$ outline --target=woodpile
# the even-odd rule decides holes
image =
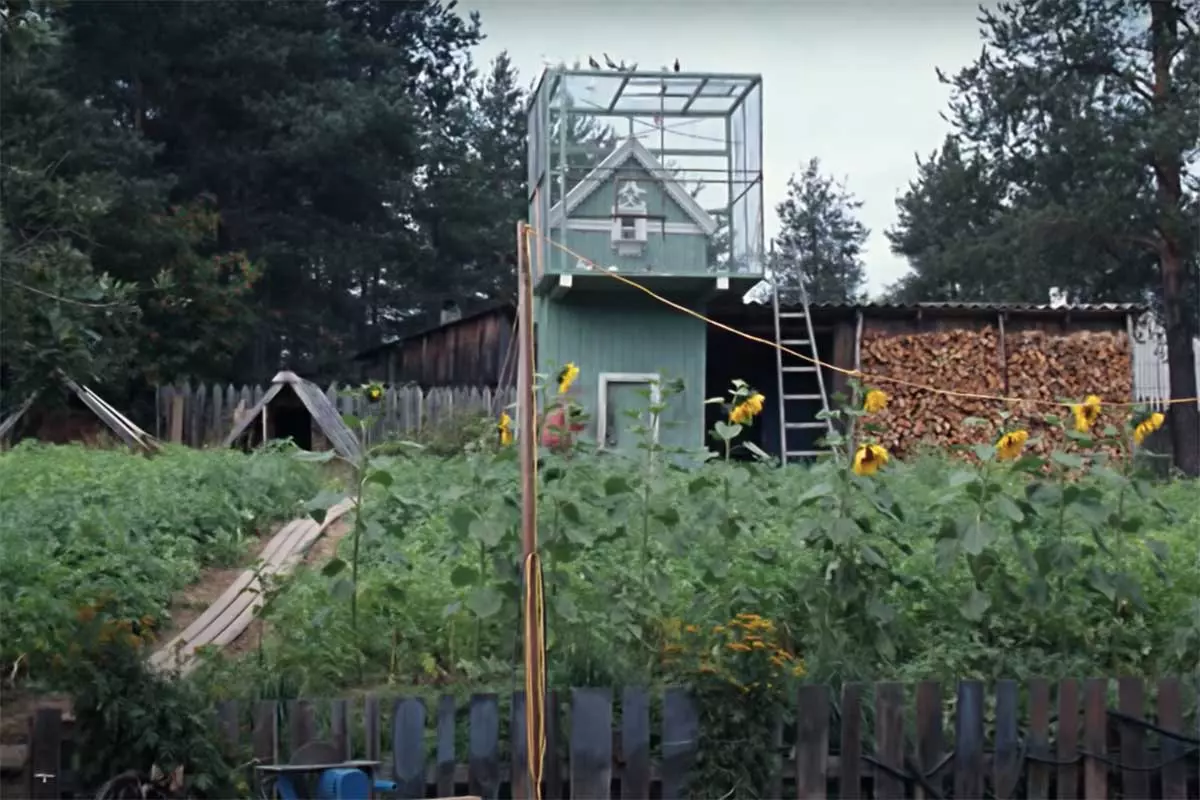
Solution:
[[[1037,441],[1029,449],[1044,454],[1061,445],[1063,434],[1043,421],[1046,414],[1056,414],[1068,420],[1070,411],[1032,402],[1012,404],[983,399],[954,397],[884,381],[871,381],[870,375],[886,376],[946,390],[992,396],[1008,395],[1043,401],[1078,400],[1091,393],[1113,402],[1127,402],[1132,394],[1131,347],[1124,332],[1078,332],[1056,335],[1037,330],[1009,332],[1002,338],[995,326],[976,330],[957,330],[901,335],[864,331],[861,348],[861,369],[869,386],[884,389],[891,398],[887,409],[871,419],[883,428],[877,438],[896,456],[912,455],[923,443],[939,448],[996,441],[1003,423],[998,414],[1006,410],[1014,415],[1008,427],[1025,427]],[[1123,425],[1127,408],[1102,412],[1098,426]],[[972,426],[963,423],[969,416],[988,421],[986,425]]]

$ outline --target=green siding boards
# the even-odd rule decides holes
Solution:
[[[621,272],[690,275],[707,274],[708,268],[707,237],[702,233],[664,232],[661,223],[696,225],[695,221],[664,189],[662,181],[630,159],[597,187],[569,214],[569,221],[610,224],[613,218],[617,187],[626,181],[635,180],[644,192],[647,216],[651,217],[647,225],[647,242],[641,256],[619,256],[612,245],[610,230],[564,230],[558,225],[552,226],[548,234],[553,240],[562,242],[572,251],[587,258],[604,267],[615,265]],[[576,257],[558,248],[550,247],[548,268],[550,272],[576,272]]]
[[[703,275],[707,273],[707,251],[704,236],[674,233],[664,234],[651,223],[643,254],[636,256],[622,256],[612,249],[610,232],[566,230],[567,247],[572,251],[595,261],[600,267],[617,266],[620,273],[635,277],[641,274]],[[565,259],[557,265],[561,272],[575,272],[576,258],[554,248]]]
[[[669,406],[660,421],[660,441],[663,445],[696,448],[703,443],[706,340],[705,322],[644,298],[603,294],[591,294],[574,298],[569,295],[561,299],[537,298],[538,371],[550,374],[567,362],[574,362],[581,370],[572,393],[591,418],[585,436],[595,441],[599,393],[599,373],[658,373],[664,381],[682,379],[684,390],[669,399]],[[609,394],[610,400],[622,405],[647,402],[636,396],[637,388],[615,387]],[[627,431],[635,422],[616,414],[618,448],[623,448],[636,439]]]
[[[643,191],[648,215],[664,217],[667,222],[696,224],[694,220],[665,191],[661,181],[632,160],[627,161],[580,203],[569,215],[574,219],[601,218],[607,221],[612,218],[619,184],[629,181],[636,181]]]

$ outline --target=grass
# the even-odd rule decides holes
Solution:
[[[293,514],[317,489],[315,470],[278,451],[249,456],[231,451],[200,451],[171,447],[155,458],[134,457],[127,452],[31,444],[0,455],[0,550],[5,554],[0,564],[0,629],[5,630],[0,657],[10,673],[52,683],[50,666],[69,648],[81,609],[102,600],[118,619],[146,620],[148,628],[160,626],[172,594],[198,578],[204,566],[235,563],[244,553],[250,534],[269,521]]]

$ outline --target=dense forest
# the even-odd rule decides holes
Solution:
[[[512,290],[514,224],[524,214],[524,88],[533,76],[518,76],[506,55],[480,66],[471,57],[487,28],[478,15],[435,0],[208,1],[201,3],[5,0],[0,28],[0,189],[0,356],[8,389],[35,388],[54,368],[116,387],[184,379],[260,382],[282,363],[309,374],[330,374],[350,353],[389,337],[443,304],[501,297]],[[976,61],[952,75],[936,73],[951,89],[948,136],[936,153],[918,159],[913,180],[897,201],[899,220],[887,237],[913,269],[885,294],[892,300],[1044,301],[1053,285],[1076,301],[1148,301],[1165,325],[1177,397],[1195,393],[1189,349],[1199,305],[1196,159],[1200,146],[1200,4],[1193,0],[1019,0],[980,13],[984,48]],[[792,284],[803,278],[822,299],[860,299],[870,261],[856,200],[844,184],[822,175],[817,156],[796,154],[799,170],[777,210],[781,224],[773,265]],[[1173,431],[1195,438],[1195,413],[1179,412]]]

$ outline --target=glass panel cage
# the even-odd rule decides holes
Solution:
[[[597,71],[559,68],[544,71],[528,107],[529,224],[538,232],[531,255],[538,272],[571,271],[574,259],[543,241],[542,236],[565,244],[567,220],[579,218],[574,210],[562,215],[556,207],[611,153],[632,137],[648,151],[666,175],[679,184],[716,222],[716,230],[708,239],[706,263],[694,265],[696,270],[710,274],[762,275],[765,267],[762,172],[762,85],[760,75]]]

